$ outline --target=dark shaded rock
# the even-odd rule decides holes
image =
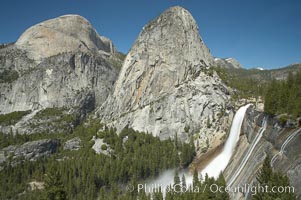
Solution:
[[[56,152],[59,146],[59,141],[55,139],[42,139],[44,140],[39,140],[25,143],[21,145],[17,146],[9,146],[1,150],[0,151],[0,165],[6,162],[10,162],[13,166],[18,164],[18,163],[23,161],[26,160],[34,161],[42,157],[48,156]]]
[[[64,147],[63,149],[66,150],[79,150],[81,147],[81,142],[82,142],[80,138],[78,137],[74,137],[76,138],[73,138],[65,142]]]

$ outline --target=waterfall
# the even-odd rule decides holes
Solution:
[[[246,110],[252,104],[248,104],[240,108],[236,113],[233,120],[229,136],[225,144],[223,151],[201,172],[203,177],[207,173],[211,177],[217,178],[221,172],[225,169],[235,149],[237,142],[238,142],[242,124]],[[174,174],[175,170],[167,170],[158,177],[154,179],[148,180],[146,182],[147,186],[145,187],[150,194],[152,190],[152,187],[156,186],[160,186],[162,188],[163,196],[165,196],[165,191],[167,186],[173,184]],[[191,174],[190,174],[187,169],[179,172],[180,179],[184,173],[187,186],[192,185],[193,178]]]
[[[229,136],[225,144],[223,151],[215,158],[211,161],[201,173],[204,178],[206,172],[210,178],[211,177],[217,178],[219,175],[226,167],[229,162],[232,155],[235,149],[237,143],[239,139],[239,136],[241,131],[241,127],[244,117],[246,111],[251,104],[249,104],[240,108],[235,115],[232,124]]]

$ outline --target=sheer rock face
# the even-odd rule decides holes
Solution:
[[[106,54],[111,54],[115,52],[115,49],[112,43],[109,39],[99,35],[88,21],[84,18],[78,15],[66,15],[45,21],[31,27],[24,32],[15,44],[19,48],[27,51],[30,58],[38,62],[40,62],[45,58],[62,53],[67,52],[71,52],[79,49],[82,51],[100,51]]]
[[[137,107],[139,103],[145,104],[157,99],[157,97],[170,92],[174,87],[184,82],[190,76],[196,73],[206,66],[210,65],[213,59],[207,48],[200,37],[196,23],[190,13],[186,10],[180,7],[172,7],[144,27],[135,43],[127,56],[121,73],[116,85],[116,89],[113,95],[122,97],[127,94],[123,101],[123,107],[129,104],[132,107]],[[134,94],[130,93],[132,90]]]
[[[112,91],[114,84],[120,70],[110,61],[114,58],[115,64],[119,59],[112,43],[109,39],[98,35],[89,22],[82,17],[75,15],[67,15],[46,21],[32,27],[25,31],[15,44],[10,45],[0,49],[0,113],[3,114],[15,111],[28,110],[34,110],[49,107],[74,107],[81,108],[86,112],[93,110],[97,106],[101,105]],[[3,78],[8,72],[14,75],[10,80]]]
[[[103,58],[89,53],[78,52],[76,53],[68,53],[62,54],[48,58],[33,68],[23,71],[18,71],[19,75],[18,79],[10,83],[0,83],[1,94],[0,99],[0,109],[1,113],[6,113],[23,110],[32,110],[49,107],[81,107],[87,111],[93,110],[95,106],[100,105],[104,102],[109,94],[113,89],[113,85],[119,72]]]
[[[208,131],[211,133],[216,131],[218,125],[216,124],[220,110],[225,110],[229,96],[225,94],[229,91],[221,82],[218,76],[214,73],[208,75],[209,66],[213,63],[213,59],[208,49],[203,42],[199,34],[196,22],[188,11],[180,7],[172,7],[163,13],[144,27],[135,43],[128,54],[118,78],[113,93],[102,107],[98,111],[104,122],[114,125],[119,130],[126,126],[132,127],[137,130],[151,133],[164,139],[175,136],[175,133],[184,140],[188,138],[189,133],[196,133],[205,127],[208,122],[213,125]]]
[[[253,150],[241,171],[231,186],[233,188],[246,185],[257,185],[256,175],[257,175],[264,161],[267,156],[271,159],[271,163],[273,170],[287,175],[290,181],[290,183],[295,189],[295,193],[300,200],[301,195],[301,191],[295,188],[300,188],[301,184],[301,148],[300,144],[301,140],[301,131],[300,127],[293,128],[291,127],[281,127],[277,119],[269,117],[267,127],[262,137]],[[224,172],[225,180],[229,183],[233,176],[234,177],[243,162],[248,151],[252,148],[261,127],[264,117],[268,117],[263,113],[255,110],[253,106],[247,110],[242,126],[241,133],[236,150],[231,159],[230,162]],[[238,192],[234,193],[230,193],[231,199],[252,199],[252,192],[245,193]],[[289,137],[296,132],[298,132],[284,148],[283,146]],[[284,151],[281,153],[282,147]]]

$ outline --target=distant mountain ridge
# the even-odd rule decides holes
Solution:
[[[230,72],[240,76],[242,78],[246,77],[259,80],[262,81],[269,81],[273,79],[279,80],[283,80],[286,79],[289,73],[293,73],[293,75],[297,71],[301,70],[301,63],[295,63],[284,67],[272,69],[268,69],[262,68],[260,67],[247,69],[242,66],[236,59],[232,58],[219,58],[215,57],[213,65],[214,67],[218,67],[229,70]]]
[[[219,58],[215,57],[214,60],[214,64],[215,66],[229,69],[233,68],[236,69],[240,69],[244,67],[235,59],[233,58]]]
[[[257,80],[261,82],[265,82],[270,81],[273,79],[279,80],[283,80],[287,78],[289,73],[291,73],[295,74],[296,72],[301,70],[301,63],[295,63],[297,64],[292,64],[288,66],[282,68],[272,69],[263,69],[253,68],[249,69],[239,68],[241,69],[228,68],[229,72],[233,74],[242,78],[249,78]]]

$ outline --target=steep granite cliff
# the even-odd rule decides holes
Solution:
[[[276,118],[268,118],[267,123],[267,127],[255,146],[255,141],[258,137],[262,128],[265,115],[251,107],[249,108],[242,127],[242,130],[238,145],[234,154],[224,173],[227,184],[233,188],[238,186],[243,187],[246,185],[252,186],[257,184],[256,176],[259,171],[264,160],[268,156],[271,160],[271,164],[274,170],[287,175],[290,181],[291,185],[295,187],[295,191],[299,200],[301,196],[299,188],[301,184],[300,180],[301,174],[301,157],[300,159],[301,151],[300,145],[301,137],[301,129],[288,126],[281,127]],[[232,199],[251,199],[251,192],[237,192],[231,194]],[[249,151],[250,153],[249,159],[244,162],[247,157]],[[250,149],[254,149],[251,152]]]
[[[188,11],[183,8],[176,6],[168,9],[159,16],[144,26],[135,43],[128,54],[126,58],[119,76],[113,93],[102,107],[98,109],[98,113],[105,123],[115,126],[119,130],[126,126],[132,127],[137,130],[151,133],[163,139],[177,135],[184,140],[188,139],[194,133],[195,141],[199,138],[203,142],[217,132],[224,134],[223,130],[219,130],[219,124],[223,119],[224,114],[227,113],[227,104],[230,97],[229,90],[220,80],[216,73],[209,70],[213,62],[213,58],[200,36],[196,22]]]
[[[102,104],[112,90],[119,71],[118,63],[122,62],[119,58],[119,54],[115,49],[112,43],[109,39],[99,36],[88,21],[82,17],[75,15],[66,15],[36,25],[28,29],[19,39],[15,44],[0,49],[0,72],[1,76],[0,87],[1,91],[0,100],[0,114],[23,110],[32,110],[50,107],[75,107],[82,108],[87,112]]]

